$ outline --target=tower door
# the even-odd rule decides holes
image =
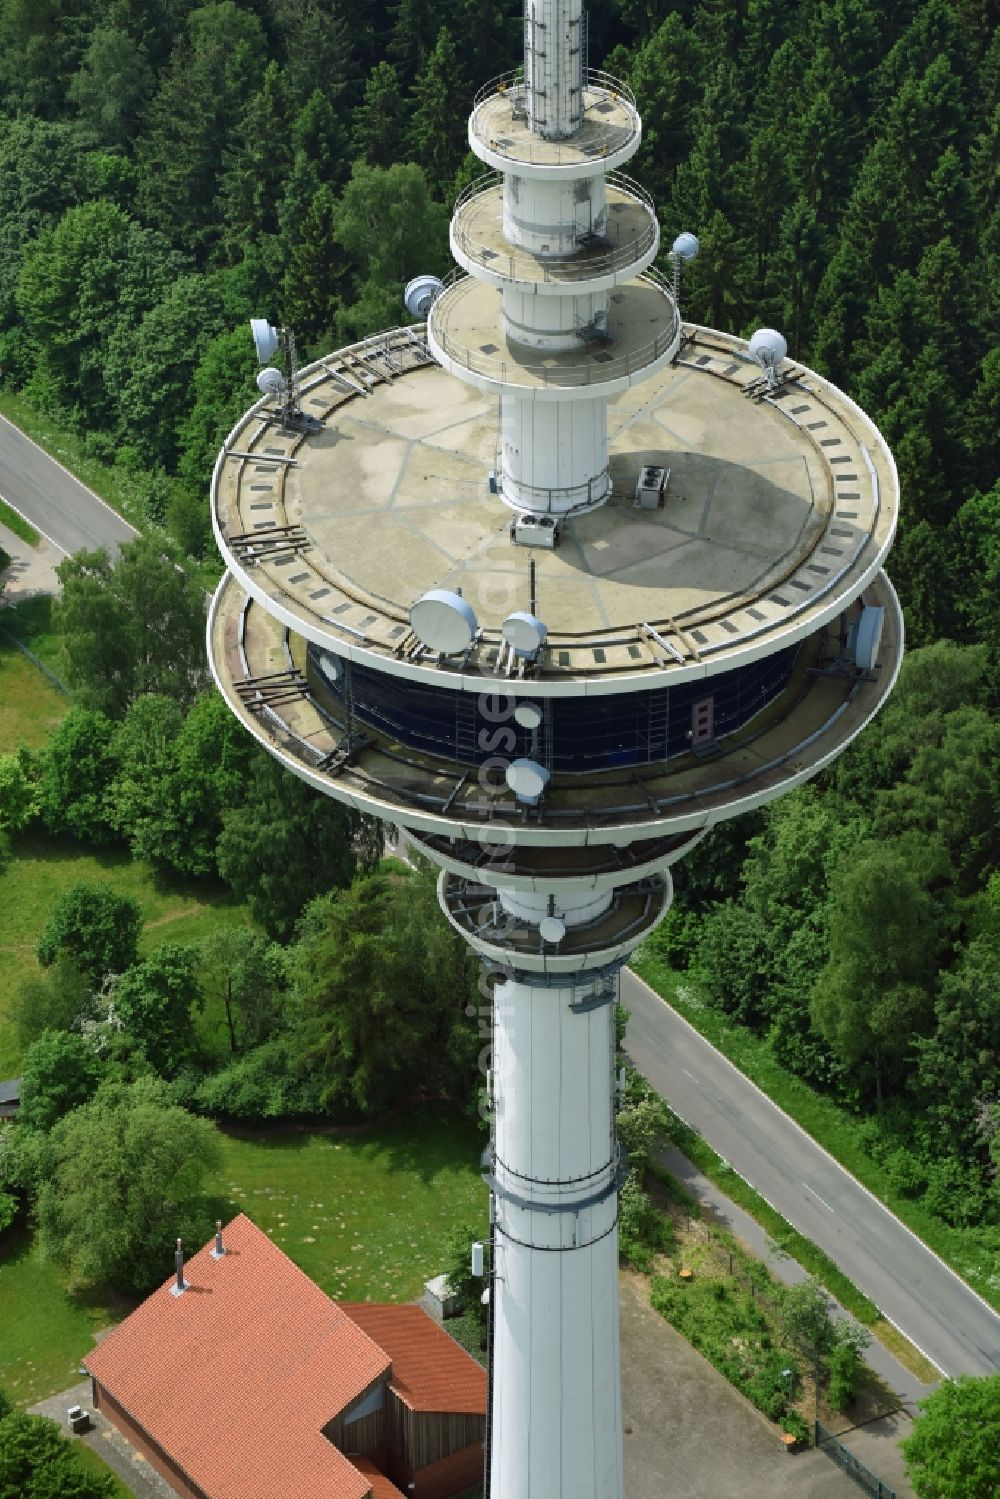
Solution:
[[[709,743],[714,739],[714,696],[708,696],[692,705],[691,743],[695,747]]]

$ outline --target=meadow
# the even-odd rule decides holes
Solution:
[[[404,1301],[419,1298],[425,1281],[443,1269],[447,1241],[456,1225],[468,1223],[481,1235],[486,1229],[487,1195],[477,1167],[482,1143],[477,1129],[462,1116],[427,1109],[356,1131],[222,1135],[223,1167],[205,1191],[205,1241],[212,1235],[216,1212],[226,1218],[243,1211],[329,1294],[342,1299]],[[68,1288],[56,1266],[44,1260],[23,1223],[0,1237],[0,1383],[20,1406],[30,1404],[71,1385],[96,1331],[117,1321],[130,1310],[130,1302],[96,1292],[83,1295]],[[172,1225],[164,1224],[164,1280],[172,1272]]]
[[[161,881],[146,864],[133,859],[126,849],[85,850],[71,839],[55,839],[38,832],[28,832],[12,840],[12,854],[6,865],[0,866],[0,1077],[16,1075],[20,1052],[8,1015],[12,995],[23,979],[39,972],[34,949],[56,897],[78,881],[102,881],[138,902],[144,922],[139,951],[148,953],[167,940],[193,944],[224,924],[243,924],[249,917],[224,886],[206,881],[185,883]]]

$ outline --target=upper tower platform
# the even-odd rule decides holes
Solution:
[[[641,143],[641,123],[633,94],[621,81],[601,71],[583,71],[579,123],[571,137],[546,137],[535,127],[531,113],[532,91],[520,69],[493,79],[477,93],[468,128],[469,146],[476,156],[497,170],[514,172],[521,176],[571,180],[591,176],[621,166],[635,154]]]
[[[318,421],[310,435],[278,431],[262,400],[235,425],[220,456],[213,479],[213,520],[227,566],[247,591],[289,627],[324,648],[397,677],[472,692],[493,676],[510,691],[538,696],[616,693],[712,676],[794,644],[839,614],[878,572],[894,537],[899,489],[891,455],[872,421],[836,387],[803,366],[792,366],[781,397],[752,398],[759,371],[741,338],[689,326],[678,359],[610,406],[611,501],[599,509],[561,521],[559,545],[549,551],[512,544],[512,511],[489,489],[497,442],[496,403],[474,388],[453,381],[432,363],[416,330],[401,329],[317,361],[303,373],[303,405]],[[409,609],[422,592],[440,587],[462,591],[476,611],[480,631],[467,653],[443,658],[424,648],[410,630]],[[535,562],[538,612],[549,627],[545,647],[528,667],[504,655],[501,627],[510,610],[529,607],[529,559]],[[637,509],[632,501],[640,471],[648,463],[666,467],[671,475],[662,509]]]

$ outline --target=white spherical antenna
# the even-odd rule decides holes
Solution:
[[[250,319],[250,325],[259,363],[264,366],[272,359],[280,345],[280,336],[278,330],[265,319]]]
[[[412,628],[424,645],[440,654],[453,655],[467,650],[475,638],[478,628],[476,616],[470,605],[458,593],[436,588],[424,594],[410,608],[410,621]]]
[[[543,720],[543,710],[537,703],[525,701],[526,702],[518,702],[514,709],[513,715],[516,723],[522,727],[533,730],[538,728]]]
[[[514,650],[516,655],[526,657],[534,656],[544,643],[547,633],[547,627],[538,617],[531,613],[519,611],[511,614],[503,621],[502,633],[505,640]]]
[[[536,761],[526,758],[513,760],[507,767],[505,775],[508,786],[514,793],[518,800],[530,805],[536,805],[550,777],[549,772]]]
[[[435,298],[443,288],[443,282],[437,277],[430,275],[421,275],[410,280],[404,289],[404,302],[409,313],[416,318],[425,319]]]
[[[539,934],[545,942],[556,944],[562,940],[566,932],[565,922],[559,917],[554,915],[548,915],[541,920],[539,927]]]
[[[787,343],[782,333],[770,328],[759,328],[750,338],[748,347],[751,355],[757,364],[767,373],[776,372],[787,353]]]
[[[700,249],[700,243],[697,237],[693,233],[684,231],[675,238],[671,248],[671,253],[685,261],[692,260],[698,256]]]
[[[255,382],[263,395],[276,395],[282,393],[285,388],[285,381],[280,371],[273,367],[266,367],[259,372]]]

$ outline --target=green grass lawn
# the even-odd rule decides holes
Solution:
[[[445,1240],[456,1224],[471,1222],[485,1232],[487,1195],[477,1167],[483,1142],[476,1128],[459,1116],[420,1111],[370,1131],[349,1134],[299,1133],[241,1138],[223,1136],[224,1169],[213,1190],[228,1203],[230,1214],[243,1210],[330,1295],[349,1300],[412,1300],[420,1296],[425,1280],[442,1271]]]
[[[40,540],[40,536],[31,524],[17,511],[0,498],[0,522],[28,545],[35,546]]]
[[[119,893],[131,895],[139,904],[145,924],[140,944],[142,952],[150,952],[163,941],[196,942],[221,925],[248,922],[248,916],[224,887],[207,882],[166,884],[158,881],[148,866],[132,859],[127,850],[86,851],[72,840],[52,839],[40,833],[28,833],[14,840],[11,860],[0,871],[0,1077],[16,1075],[19,1055],[12,1027],[6,1022],[11,995],[25,976],[39,971],[33,950],[57,895],[78,881],[107,881]]]
[[[212,1235],[215,1215],[243,1211],[332,1296],[358,1300],[405,1300],[419,1297],[425,1280],[443,1268],[446,1239],[457,1224],[471,1222],[484,1233],[488,1198],[477,1168],[482,1141],[476,1128],[458,1115],[426,1110],[363,1131],[337,1134],[292,1132],[255,1138],[223,1136],[224,1165],[219,1177],[207,1185],[204,1241]],[[19,1404],[30,1404],[70,1386],[97,1329],[118,1320],[129,1309],[127,1303],[67,1296],[57,1269],[41,1260],[22,1226],[0,1238],[0,1383]],[[166,1232],[165,1260],[169,1260],[170,1232]]]
[[[54,626],[53,619],[54,597],[47,594],[39,594],[21,600],[18,604],[5,607],[0,618],[0,623],[7,634],[13,635],[31,650],[57,676],[61,676],[63,667],[61,639]],[[1,641],[5,648],[15,649]]]
[[[134,1491],[126,1486],[108,1466],[96,1451],[82,1443],[78,1443],[76,1450],[82,1466],[88,1471],[111,1480],[112,1492],[116,1499],[134,1499]]]
[[[994,1230],[952,1227],[927,1211],[922,1204],[899,1194],[881,1166],[869,1155],[861,1137],[860,1121],[830,1098],[817,1093],[807,1084],[781,1067],[765,1041],[744,1028],[731,1023],[726,1016],[701,1003],[689,980],[670,969],[662,960],[639,949],[630,966],[739,1069],[875,1195],[985,1299],[1000,1311],[1000,1286]]]
[[[62,693],[12,644],[0,634],[0,754],[11,753],[23,745],[38,749],[45,743],[50,733],[70,709],[70,700]],[[0,626],[6,626],[11,610],[0,613]]]
[[[126,1303],[112,1305],[104,1298],[67,1295],[57,1269],[42,1259],[22,1221],[0,1237],[0,1384],[18,1405],[26,1406],[79,1382],[79,1362],[92,1346],[95,1331],[116,1321],[130,1308]]]

